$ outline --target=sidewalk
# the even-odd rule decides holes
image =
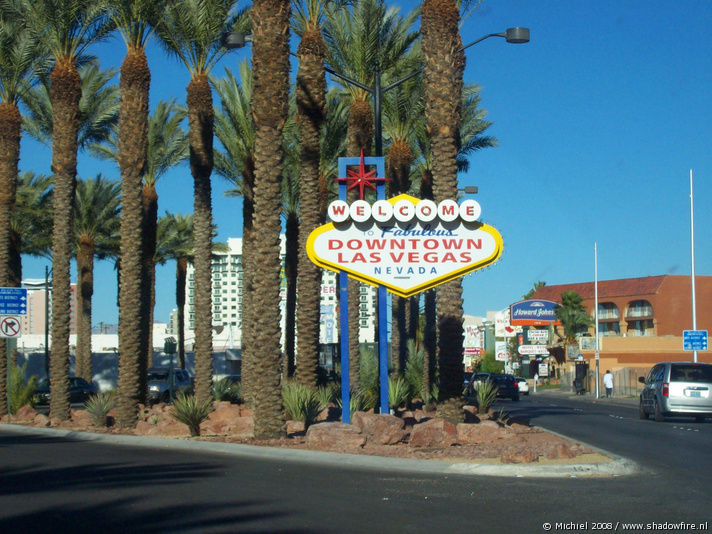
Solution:
[[[598,399],[595,398],[595,394],[588,393],[584,395],[578,395],[571,391],[567,391],[559,389],[546,389],[542,390],[538,390],[535,394],[532,389],[531,394],[541,396],[564,397],[570,400],[600,404],[611,404],[625,406],[638,406],[639,401],[638,397],[620,397],[614,396],[609,398],[605,398],[605,394]]]

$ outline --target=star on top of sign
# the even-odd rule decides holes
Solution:
[[[379,181],[383,183],[389,179],[382,177],[377,177],[377,173],[376,168],[370,171],[366,171],[366,168],[363,149],[361,149],[360,160],[358,171],[355,171],[347,169],[347,177],[334,179],[339,183],[348,183],[347,191],[358,187],[360,199],[364,199],[365,188],[370,188],[376,191],[376,185]]]

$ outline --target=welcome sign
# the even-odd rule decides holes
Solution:
[[[390,199],[377,201],[372,205],[364,201],[357,201],[349,205],[342,201],[336,201],[329,205],[328,214],[332,222],[315,229],[307,240],[307,254],[315,264],[330,270],[347,272],[351,277],[373,285],[381,285],[397,295],[408,297],[493,263],[500,257],[503,247],[501,235],[495,228],[477,221],[481,212],[479,204],[473,200],[466,200],[460,204],[449,199],[437,205],[432,200],[423,200],[404,194]]]

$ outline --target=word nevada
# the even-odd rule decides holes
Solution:
[[[478,221],[481,211],[479,204],[469,199],[460,204],[450,200],[436,204],[429,200],[423,200],[407,195],[400,195],[391,199],[378,201],[372,205],[364,201],[357,201],[349,205],[341,201],[332,202],[327,211],[332,222],[318,228],[311,233],[307,242],[307,253],[314,263],[326,269],[347,273],[353,278],[370,284],[383,286],[393,293],[405,297],[413,295],[493,263],[501,256],[503,246],[502,238],[496,229]]]

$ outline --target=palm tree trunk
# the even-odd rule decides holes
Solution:
[[[244,402],[253,407],[252,393],[256,372],[258,351],[255,345],[253,311],[253,286],[252,279],[254,271],[252,267],[252,244],[254,240],[254,203],[253,199],[254,183],[254,175],[250,174],[251,179],[243,193],[243,229],[242,252],[243,286],[243,291],[241,308],[242,316],[241,343],[241,371],[242,393]],[[247,179],[248,175],[243,176],[243,183]]]
[[[300,270],[299,259],[299,222],[297,213],[291,212],[287,215],[285,238],[286,249],[285,254],[285,273],[287,286],[286,290],[285,323],[285,360],[283,372],[289,378],[294,375],[296,362],[295,357],[296,317],[297,293],[297,275]]]
[[[317,386],[320,318],[320,305],[322,270],[309,259],[306,250],[306,242],[310,233],[320,225],[320,196],[319,169],[321,128],[325,120],[326,88],[324,61],[326,49],[318,26],[308,25],[298,47],[299,67],[296,90],[298,120],[301,144],[300,194],[299,263],[299,304],[297,312],[298,356],[297,377],[301,383],[310,386]]]
[[[15,203],[20,147],[21,126],[22,120],[19,110],[15,104],[2,102],[0,106],[0,287],[10,286],[13,280],[12,271],[11,252],[12,232],[10,222]],[[0,402],[0,416],[7,414],[7,405],[4,401],[7,397],[7,372],[6,343],[5,339],[0,339],[0,372]]]
[[[80,239],[76,258],[78,277],[78,295],[77,332],[77,342],[75,354],[75,376],[83,378],[89,382],[92,382],[91,339],[91,328],[93,281],[94,242],[90,239]]]
[[[373,135],[373,120],[372,113],[369,103],[365,100],[355,98],[349,111],[347,130],[347,154],[351,157],[359,157],[362,149],[365,156],[370,153],[371,140]],[[349,366],[350,386],[353,391],[360,390],[360,342],[359,338],[360,316],[360,298],[361,284],[353,279],[348,278],[348,311],[349,333]],[[357,192],[353,189],[348,196],[347,200],[350,204],[357,199]]]
[[[70,263],[73,253],[74,236],[73,231],[74,201],[76,185],[77,145],[79,122],[79,102],[81,95],[80,77],[74,63],[57,62],[51,73],[51,97],[54,117],[52,157],[52,168],[54,173],[53,216],[53,239],[52,243],[53,269],[52,342],[52,349],[50,366],[51,386],[50,413],[52,417],[63,421],[68,419],[70,414],[69,389],[69,365],[70,353],[69,346],[71,290],[70,285]]]
[[[434,289],[425,291],[423,299],[424,313],[423,342],[424,354],[423,399],[429,398],[432,389],[432,385],[437,367],[437,320],[436,293]],[[433,199],[432,180],[432,172],[429,170],[425,170],[421,182],[420,196],[424,199]]]
[[[457,198],[457,151],[458,147],[464,54],[458,28],[459,20],[458,8],[454,0],[425,0],[422,11],[422,46],[424,57],[424,87],[427,128],[431,139],[433,156],[434,196],[436,202]],[[451,421],[461,421],[463,417],[461,396],[463,379],[462,358],[463,329],[462,282],[458,279],[437,287],[439,388],[440,401],[438,408],[440,415]]]
[[[176,264],[176,298],[177,310],[178,332],[178,355],[180,368],[184,370],[186,365],[185,358],[185,322],[184,318],[186,278],[188,259],[184,257],[178,257]]]
[[[119,134],[118,161],[122,178],[121,188],[122,202],[119,287],[119,369],[117,410],[117,421],[120,427],[133,427],[137,420],[138,405],[146,396],[142,374],[141,352],[146,333],[143,329],[141,300],[142,204],[142,180],[147,164],[148,128],[148,94],[150,83],[150,73],[144,50],[129,50],[122,64],[120,80],[121,94],[121,107],[119,119]]]
[[[147,368],[153,365],[153,316],[155,301],[155,260],[157,225],[158,197],[155,185],[143,185],[142,192],[143,247],[142,256],[143,265],[142,288],[142,307],[143,305],[142,317],[146,334],[145,339],[145,349],[141,361],[141,377],[147,377]]]
[[[213,168],[213,133],[214,115],[211,90],[207,75],[199,74],[193,76],[187,88],[187,96],[189,125],[190,163],[191,171],[194,181],[194,218],[195,314],[195,341],[194,345],[195,361],[195,395],[199,402],[205,402],[212,399],[212,273],[211,269],[212,253],[212,209],[210,176]]]
[[[279,295],[281,262],[280,257],[280,239],[281,225],[280,216],[282,160],[282,129],[287,117],[289,89],[289,32],[290,2],[286,0],[254,0],[250,14],[253,33],[253,69],[254,83],[252,106],[256,128],[255,151],[255,227],[260,233],[254,244],[254,267],[259,266],[259,277],[254,278],[253,307],[260,312],[253,315],[256,345],[261,352],[260,370],[255,376],[253,393],[254,405],[254,434],[257,439],[277,438],[285,435],[285,422],[282,407],[280,377],[280,318]]]

